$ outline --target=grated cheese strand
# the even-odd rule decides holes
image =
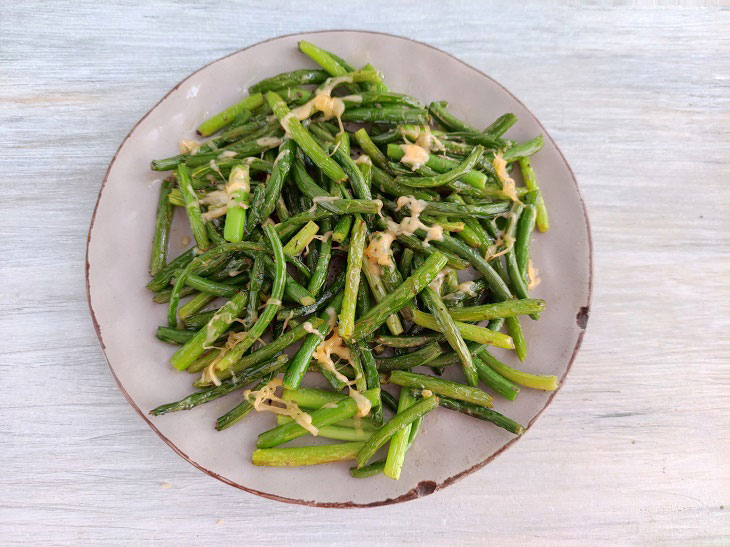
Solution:
[[[256,140],[256,144],[263,147],[276,147],[282,144],[282,139],[275,137],[270,136],[268,137],[261,137]]]
[[[223,216],[227,213],[227,206],[217,208],[206,212],[201,215],[202,219],[207,222]]]
[[[317,234],[314,235],[313,238],[318,240],[324,242],[328,241],[331,237],[334,231],[330,230],[321,235]]]
[[[251,396],[255,397],[252,403],[253,408],[257,411],[267,411],[292,418],[295,422],[314,436],[317,436],[319,431],[317,427],[312,424],[312,417],[307,413],[302,411],[297,404],[292,401],[285,400],[277,396],[275,392],[282,384],[282,378],[276,377],[258,390],[245,390],[243,393],[244,400],[251,402]]]
[[[207,383],[212,383],[216,386],[221,386],[221,381],[217,376],[215,372],[215,368],[217,364],[220,360],[218,357],[222,358],[222,354],[219,354],[203,371],[201,376],[201,380]]]
[[[333,328],[331,337],[322,341],[313,352],[312,356],[321,366],[332,374],[340,381],[348,386],[348,395],[355,401],[358,408],[357,416],[366,416],[370,411],[372,403],[358,391],[352,387],[356,382],[356,380],[350,380],[338,371],[332,358],[332,354],[351,363],[351,354],[349,349],[344,343],[338,332],[337,328]]]
[[[209,165],[210,169],[217,173],[221,178],[225,180],[225,178],[222,173],[218,165],[215,161],[211,159],[209,163]]]
[[[502,192],[513,201],[520,201],[517,196],[515,182],[508,174],[506,170],[507,162],[503,159],[501,151],[498,151],[495,155],[492,163],[496,173],[502,185]]]
[[[446,266],[443,270],[442,269],[428,286],[435,292],[440,295],[442,286],[444,281],[445,281],[446,277],[451,270],[452,269]]]
[[[336,310],[332,307],[328,307],[327,309],[328,319],[329,329],[332,330],[335,328],[338,319]]]
[[[336,327],[332,332],[330,338],[323,340],[316,348],[312,355],[324,368],[330,372],[340,381],[349,385],[349,379],[337,370],[332,359],[333,354],[350,362],[351,357],[350,350],[344,343],[338,332]]]
[[[282,333],[285,331],[288,325],[289,321],[293,318],[294,314],[294,310],[292,309],[285,319],[281,329]]]
[[[505,254],[511,250],[514,245],[514,239],[508,235],[505,235],[505,237],[499,236],[493,245],[490,245],[487,249],[485,254],[485,258],[488,262],[496,258]],[[502,250],[498,252],[495,250],[502,246],[503,246]]]
[[[302,324],[303,329],[310,334],[316,335],[316,336],[320,338],[320,340],[324,340],[325,336],[318,330],[314,328],[311,322],[307,321]],[[293,310],[292,313],[293,315]]]

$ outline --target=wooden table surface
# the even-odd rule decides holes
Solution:
[[[728,8],[617,8],[450,2],[326,2],[318,11],[277,0],[265,2],[146,2],[137,7],[118,2],[3,2],[0,6],[0,173],[2,188],[0,287],[1,376],[6,387],[0,401],[0,543],[42,544],[385,543],[479,544],[484,543],[730,543],[730,21]],[[593,229],[595,286],[588,331],[569,379],[549,410],[522,441],[490,465],[445,490],[417,501],[376,509],[340,511],[287,505],[238,491],[199,472],[177,456],[141,421],[119,392],[104,361],[88,314],[83,266],[88,226],[105,168],[130,127],[172,86],[205,63],[263,39],[295,31],[357,27],[406,35],[444,49],[496,78],[528,105],[555,138],[573,167],[588,206]]]

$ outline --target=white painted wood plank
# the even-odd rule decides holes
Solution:
[[[350,543],[431,542],[436,544],[517,543],[727,543],[730,536],[730,402],[730,337],[730,219],[730,11],[720,8],[619,8],[468,3],[326,2],[319,11],[282,2],[165,2],[135,6],[122,2],[0,3],[0,173],[4,194],[0,224],[0,330],[5,336],[0,371],[7,387],[0,403],[4,472],[0,481],[0,532],[5,543],[94,543]],[[208,478],[177,457],[138,419],[116,388],[104,362],[87,313],[83,263],[88,223],[105,168],[128,129],[174,84],[205,63],[253,42],[285,33],[328,28],[362,28],[402,34],[438,46],[496,77],[531,108],[563,149],[585,194],[593,227],[596,278],[593,307],[584,346],[563,392],[525,439],[488,467],[443,492],[399,506],[346,512],[291,506],[251,496]],[[354,533],[343,536],[343,520]]]

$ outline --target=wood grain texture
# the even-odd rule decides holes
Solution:
[[[4,472],[0,478],[0,533],[3,543],[62,544],[359,543],[428,542],[436,544],[525,543],[680,543],[727,544],[730,539],[730,285],[730,11],[718,7],[622,8],[465,3],[330,2],[317,12],[277,0],[264,3],[195,1],[130,5],[125,2],[5,2],[0,5],[0,167],[4,194],[0,224],[0,331],[5,335],[0,370],[7,386],[0,403]],[[172,86],[201,65],[254,42],[285,33],[331,28],[358,28],[402,34],[442,48],[496,78],[528,105],[555,138],[573,167],[589,208],[594,240],[595,291],[588,331],[570,378],[553,405],[520,444],[482,470],[442,492],[404,505],[346,512],[286,505],[239,492],[202,474],[178,457],[137,417],[117,389],[101,354],[87,309],[83,265],[88,224],[106,166],[129,128]],[[343,520],[354,533],[343,536]]]

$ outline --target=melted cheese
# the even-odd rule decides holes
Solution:
[[[356,164],[361,165],[372,165],[372,161],[370,157],[368,155],[362,154],[355,161]]]
[[[282,302],[281,300],[273,298],[269,298],[266,302],[265,305],[267,306],[272,305],[277,306],[281,306]]]
[[[288,113],[281,119],[281,125],[284,130],[286,135],[289,135],[289,122],[293,119],[298,117],[295,111],[292,111]]]
[[[210,169],[219,175],[221,179],[225,179],[219,167],[215,161],[211,159],[209,163],[209,165]]]
[[[217,207],[221,207],[226,205],[228,200],[228,193],[224,190],[215,190],[207,193],[199,199],[199,203],[204,205]]]
[[[380,271],[380,266],[388,266],[392,267],[394,265],[391,257],[390,248],[396,236],[387,230],[386,232],[375,232],[371,237],[368,245],[364,252],[370,262],[375,268],[376,273]]]
[[[369,244],[364,253],[372,264],[377,267],[375,272],[380,272],[380,266],[394,266],[390,254],[390,247],[397,236],[402,234],[411,235],[419,229],[424,229],[427,234],[424,242],[443,239],[443,227],[436,225],[429,227],[420,220],[419,215],[425,208],[427,204],[424,200],[417,199],[413,196],[400,196],[397,201],[396,212],[407,206],[410,212],[410,216],[406,217],[398,223],[386,218],[387,228],[386,232],[376,232],[371,238]]]
[[[288,157],[292,153],[290,149],[286,148],[282,148],[278,153],[277,156],[274,161],[273,164],[274,167],[278,164],[281,159]],[[268,174],[267,179],[267,183],[270,176]],[[248,158],[251,160],[254,158]],[[283,140],[282,143],[284,142]]]
[[[329,330],[333,330],[335,327],[337,323],[337,314],[336,310],[332,307],[328,307],[326,311],[327,311],[328,317]]]
[[[322,340],[325,338],[319,330],[315,329],[311,323],[311,322],[307,321],[302,324],[303,329],[310,334],[316,335],[318,337]]]
[[[340,99],[331,97],[323,94],[319,94],[314,97],[313,102],[314,109],[322,112],[325,120],[335,117],[339,119],[344,112],[345,108],[344,102]]]
[[[362,95],[356,94],[352,95],[343,96],[341,99],[348,102],[355,103],[362,103],[363,98]]]
[[[220,323],[221,321],[229,324],[233,322],[233,312],[228,310],[222,309],[215,313],[214,315],[208,323],[206,327],[206,337],[203,346],[212,344],[218,337],[214,324]]]
[[[202,145],[200,142],[192,140],[181,140],[179,143],[179,150],[181,154],[189,154],[193,155],[196,154]]]
[[[400,160],[400,162],[410,166],[413,171],[414,171],[424,166],[427,162],[429,158],[429,152],[425,149],[417,144],[402,144],[401,147],[404,153],[403,157]]]
[[[433,392],[431,390],[425,389],[421,391],[421,393],[422,397],[427,398],[433,396]]]
[[[352,83],[353,79],[351,75],[345,75],[327,79],[324,83],[320,88],[316,90],[316,93],[319,94],[331,95],[334,88],[341,84],[346,83]]]
[[[202,219],[207,222],[213,220],[222,216],[226,214],[227,210],[227,206],[226,206],[215,209],[206,212],[201,214]]]
[[[332,356],[335,355],[340,358],[351,362],[351,354],[349,348],[345,345],[336,328],[335,328],[330,337],[319,344],[312,355],[322,367],[329,371],[336,378],[348,386],[348,394],[355,402],[358,408],[357,416],[364,416],[369,413],[372,405],[369,400],[352,387],[356,380],[350,380],[336,369]]]
[[[321,235],[317,234],[314,235],[313,238],[318,240],[324,242],[328,241],[331,237],[333,233],[334,232],[330,230]]]
[[[496,173],[502,185],[502,192],[513,201],[519,201],[519,200],[516,194],[515,186],[515,182],[508,174],[506,170],[506,162],[502,156],[502,152],[498,151],[495,155],[492,163]]]
[[[237,152],[230,150],[226,150],[221,153],[218,157],[219,159],[232,158],[236,157],[238,154]]]
[[[407,205],[411,216],[403,218],[399,224],[387,219],[388,231],[397,236],[401,234],[412,235],[419,229],[424,229],[427,233],[424,243],[428,243],[433,240],[443,240],[443,227],[436,224],[430,227],[424,224],[419,217],[420,213],[425,209],[427,202],[417,199],[413,196],[400,196],[397,201],[396,212]]]
[[[461,294],[466,294],[470,296],[475,296],[478,294],[473,289],[474,281],[466,281],[456,286],[455,290],[444,297],[444,299],[453,299],[457,298]]]
[[[317,111],[322,112],[324,120],[336,117],[341,131],[343,131],[341,117],[345,109],[345,105],[342,99],[331,96],[332,92],[336,86],[342,83],[352,83],[352,76],[341,76],[327,79],[323,85],[315,91],[315,96],[302,106],[294,109],[282,119],[282,125],[288,133],[288,123],[291,118],[295,117],[301,121],[308,119]]]
[[[514,243],[514,239],[508,235],[505,235],[504,238],[500,235],[497,239],[494,244],[489,246],[486,251],[485,256],[486,260],[490,261],[496,258],[505,254],[513,247]],[[503,246],[502,250],[498,251],[496,250],[501,246]]]
[[[226,186],[226,192],[229,198],[233,198],[236,192],[241,191],[245,194],[250,193],[250,178],[248,166],[237,166],[232,169],[229,178],[228,183]]]
[[[451,270],[452,269],[447,267],[442,269],[431,282],[429,286],[433,291],[440,295],[441,290],[444,280],[445,282],[446,277]]]
[[[256,140],[256,144],[263,147],[274,147],[278,146],[282,143],[282,139],[275,137],[269,136],[271,137],[261,137]]]
[[[474,281],[465,281],[457,285],[453,292],[451,292],[445,296],[444,295],[444,300],[453,300],[457,298],[460,298],[462,294],[466,294],[470,296],[475,296],[478,294],[474,289]]]
[[[357,416],[362,417],[366,416],[370,411],[372,406],[369,400],[361,393],[349,386],[349,396],[356,402],[358,409]]]
[[[541,283],[541,279],[538,275],[538,269],[534,267],[532,260],[533,259],[529,259],[528,266],[528,290],[533,289]]]
[[[202,214],[203,220],[208,221],[221,217],[225,215],[234,198],[239,191],[248,194],[251,190],[248,164],[245,167],[237,166],[232,169],[225,190],[216,190],[209,192],[199,200],[201,204],[208,205],[208,211]],[[241,203],[240,206],[246,208],[245,204]]]
[[[201,377],[201,381],[208,383],[212,383],[217,386],[222,385],[216,374],[217,367],[218,363],[222,360],[226,353],[228,351],[234,347],[248,336],[248,332],[230,332],[223,348],[218,348],[209,345],[208,339],[214,335],[210,328],[210,322],[208,326],[207,338],[203,345],[204,349],[219,349],[218,354],[203,371]],[[244,322],[235,318],[230,322],[239,321]],[[232,317],[232,313],[230,313],[224,317]]]
[[[396,211],[400,211],[404,207],[408,207],[410,211],[412,216],[417,216],[426,209],[427,203],[425,200],[418,199],[413,196],[400,196],[396,203]]]
[[[348,347],[344,345],[343,341],[335,327],[330,337],[319,344],[312,355],[323,367],[331,373],[339,380],[344,383],[349,384],[349,379],[338,371],[332,358],[332,354],[349,361],[351,357],[350,351]]]
[[[211,383],[217,386],[221,386],[221,381],[217,376],[215,370],[216,365],[221,360],[217,357],[222,357],[219,355],[204,369],[201,376],[201,380],[206,383]]]
[[[430,126],[424,125],[419,133],[418,137],[415,142],[415,144],[428,151],[444,151],[445,149],[444,145],[432,134]]]
[[[201,380],[206,383],[212,383],[216,386],[222,385],[216,374],[217,366],[224,356],[227,350],[234,346],[248,335],[247,331],[238,333],[230,332],[224,348],[219,348],[218,354],[203,371],[201,376]],[[207,327],[206,339],[203,345],[204,349],[211,349],[216,347],[210,345],[215,339],[215,333],[211,328],[212,320]],[[226,320],[232,316],[231,312],[220,316]],[[214,318],[218,315],[217,313]]]
[[[248,331],[242,331],[240,332],[230,332],[226,342],[225,349],[231,349],[244,340],[248,337]],[[237,319],[235,320],[244,323],[242,320]]]
[[[412,125],[403,125],[398,127],[398,130],[403,138],[405,143],[407,144],[410,142],[415,142],[421,134],[421,130],[420,126]]]
[[[312,423],[312,416],[300,410],[296,403],[282,399],[276,395],[276,389],[282,385],[282,378],[276,377],[260,389],[255,391],[245,390],[243,394],[243,399],[250,402],[253,396],[252,406],[257,411],[267,411],[292,418],[295,422],[314,436],[318,436],[318,430]]]
[[[328,156],[331,157],[335,154],[342,144],[343,141],[342,140],[338,140],[338,141],[333,149],[329,152]]]
[[[443,240],[443,227],[439,225],[434,225],[427,229],[427,236],[423,243],[428,243],[432,240]]]

